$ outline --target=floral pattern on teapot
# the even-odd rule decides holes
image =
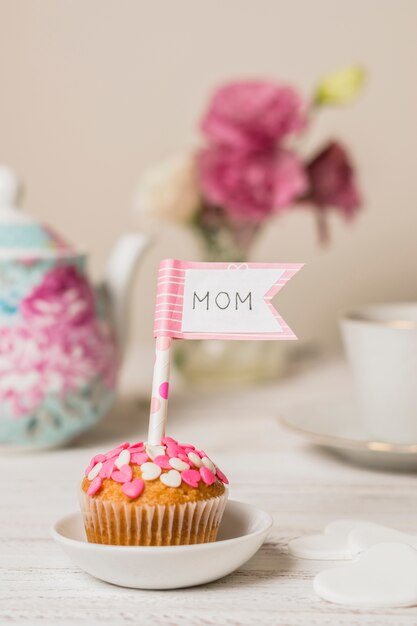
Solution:
[[[98,302],[95,293],[84,275],[82,257],[77,257],[72,260],[48,260],[4,261],[0,263],[0,442],[18,443],[36,441],[36,445],[54,445],[75,435],[97,421],[112,403],[117,372],[117,354],[115,338],[103,310],[103,303]]]

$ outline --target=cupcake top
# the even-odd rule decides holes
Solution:
[[[98,454],[94,456],[86,470],[82,485],[82,489],[88,496],[123,502],[140,500],[142,504],[164,504],[181,503],[205,499],[222,495],[228,482],[226,477],[203,450],[199,450],[191,444],[181,444],[170,437],[165,437],[159,445],[152,445],[142,442],[132,444],[125,442],[105,454]]]

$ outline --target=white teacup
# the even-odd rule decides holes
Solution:
[[[401,303],[364,306],[345,315],[342,319],[341,324],[344,342],[354,379],[363,424],[369,436],[385,442],[401,444],[417,444],[417,303]]]

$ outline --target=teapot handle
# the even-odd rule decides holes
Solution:
[[[13,170],[6,166],[0,165],[0,210],[11,210],[17,208],[20,192],[20,182],[17,175]]]
[[[128,326],[128,316],[131,290],[134,276],[138,263],[143,253],[147,249],[150,240],[148,236],[140,233],[128,233],[120,237],[110,254],[105,272],[104,281],[105,292],[109,296],[112,316],[116,332],[120,354],[123,356],[126,347]]]

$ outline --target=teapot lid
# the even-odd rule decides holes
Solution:
[[[0,259],[11,258],[15,259],[24,258],[48,258],[71,254],[75,254],[75,250],[60,236],[47,225],[24,213],[17,207],[20,193],[20,183],[15,172],[9,168],[0,165]]]

